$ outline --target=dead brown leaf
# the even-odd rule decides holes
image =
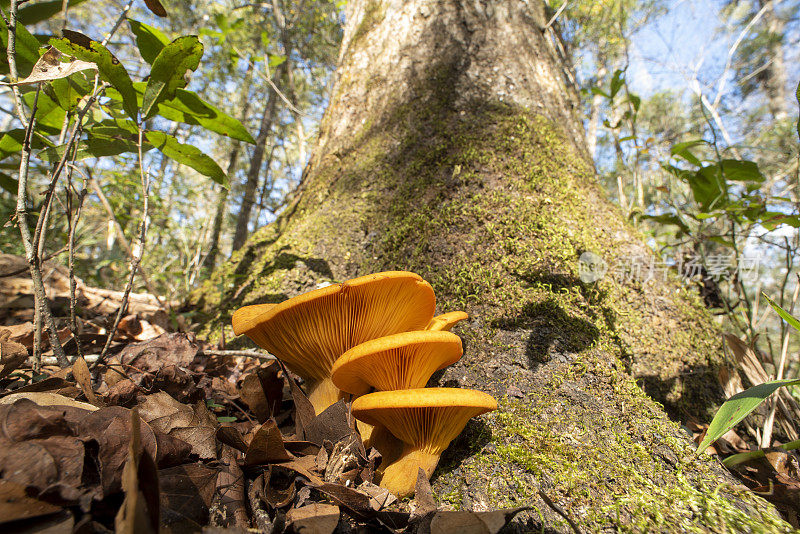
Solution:
[[[485,512],[453,511],[440,511],[435,514],[431,522],[430,529],[431,534],[450,534],[456,532],[460,534],[496,534],[520,512],[530,508],[521,506],[520,508],[508,509]]]
[[[127,460],[123,469],[122,480],[122,488],[125,494],[125,498],[116,516],[115,523],[116,532],[122,534],[154,534],[158,533],[160,526],[158,483],[157,469],[152,459],[142,447],[140,430],[142,425],[137,409],[133,408],[130,412],[130,425],[131,429]]]
[[[31,497],[26,493],[24,485],[6,480],[0,480],[0,525],[8,522],[49,515],[60,512],[61,508]]]
[[[217,480],[217,485],[212,506],[212,516],[210,520],[212,524],[224,527],[236,527],[247,528],[249,524],[246,509],[244,482],[244,474],[238,465],[239,453],[230,447],[223,446],[220,457],[222,467]]]
[[[5,377],[18,368],[27,360],[28,354],[26,347],[19,343],[9,340],[10,334],[7,330],[5,334],[0,334],[0,378]]]
[[[172,532],[183,532],[200,530],[204,525],[208,524],[209,512],[217,485],[218,470],[207,467],[200,463],[181,465],[159,471],[162,518],[162,525]]]
[[[61,62],[62,54],[56,49],[51,47],[41,56],[34,66],[29,76],[24,79],[9,84],[3,83],[3,85],[26,85],[59,79],[84,70],[97,70],[97,64],[72,58],[67,62]]]
[[[287,521],[296,533],[319,534],[332,534],[338,525],[340,513],[339,507],[320,503],[314,503],[298,508],[294,508],[287,513]]]
[[[249,466],[272,463],[278,463],[288,461],[295,458],[284,449],[282,434],[276,425],[274,421],[268,421],[257,429],[247,449],[245,456],[245,465]]]
[[[86,397],[90,403],[96,406],[102,406],[102,404],[93,390],[91,383],[92,377],[88,367],[83,357],[78,355],[72,366],[72,374]]]
[[[161,391],[145,397],[139,406],[141,417],[155,429],[186,442],[190,445],[193,453],[204,459],[216,459],[216,441],[215,436],[218,425],[216,419],[208,410],[203,401],[199,401],[193,406],[189,406],[176,400],[165,392]]]

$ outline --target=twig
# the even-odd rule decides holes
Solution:
[[[539,488],[538,490],[538,494],[546,504],[563,518],[564,518],[576,534],[581,534],[581,531],[571,518],[567,515],[565,511],[554,502]]]
[[[143,255],[146,237],[149,201],[149,190],[150,182],[149,173],[145,172],[144,168],[142,144],[144,131],[142,125],[138,125],[138,141],[137,139],[140,176],[142,184],[143,204],[142,222],[141,222],[138,249],[134,250],[131,262],[131,273],[124,291],[122,301],[112,327],[108,334],[106,342],[100,355],[93,365],[92,368],[103,362],[111,345],[119,324],[127,309],[128,300],[133,287],[135,276]]]
[[[10,80],[15,83],[19,78],[16,62],[16,30],[18,7],[18,0],[11,0],[10,7],[10,15],[8,27],[7,61],[8,59]],[[26,117],[18,86],[12,85],[12,93],[15,107],[19,118],[24,128],[28,129],[29,125],[28,117]]]
[[[120,15],[116,20],[114,25],[110,31],[103,40],[101,44],[105,47],[116,32],[124,21],[126,20],[128,11],[131,9],[134,0],[129,0],[127,4],[124,7]]]
[[[68,259],[70,306],[70,328],[76,344],[78,355],[82,356],[82,350],[77,338],[78,333],[76,307],[76,283],[74,271],[74,262],[75,234],[83,205],[87,192],[86,183],[84,179],[84,185],[78,196],[77,206],[74,218],[72,214],[72,195],[69,188],[71,184],[72,167],[68,170],[67,204],[68,240]]]
[[[266,354],[262,352],[243,350],[201,350],[199,354],[211,356],[239,356],[246,357],[268,361],[276,360],[276,357],[270,354]]]
[[[265,64],[268,71],[266,75],[259,70],[257,68],[251,59],[248,57],[247,61],[251,69],[258,74],[259,77],[265,80],[287,106],[290,110],[298,115],[306,117],[312,117],[310,115],[297,108],[281,91],[273,81],[269,75],[269,69],[268,64]],[[245,56],[238,48],[234,46],[233,49],[237,54],[243,57]]]
[[[553,25],[560,15],[565,9],[568,6],[569,2],[568,0],[562,4],[556,12],[542,29],[542,34]]]
[[[27,209],[26,201],[27,197],[29,163],[31,152],[30,140],[35,122],[35,117],[41,85],[39,83],[35,96],[23,143],[20,164],[16,211],[16,216],[25,250],[33,285],[38,313],[47,326],[52,348],[59,364],[65,366],[69,364],[59,340],[56,326],[46,298],[46,293],[44,288],[38,254],[28,226]],[[34,349],[34,358],[36,365],[41,360],[41,346],[38,351]],[[13,1],[14,7],[17,1]]]

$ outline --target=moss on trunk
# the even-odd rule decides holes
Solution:
[[[471,318],[454,329],[464,340],[465,356],[458,364],[436,375],[431,384],[477,388],[502,399],[500,410],[473,422],[444,455],[432,482],[441,501],[453,506],[481,509],[507,505],[535,505],[539,510],[516,520],[521,530],[543,524],[563,531],[567,525],[536,497],[538,485],[589,531],[613,525],[629,531],[745,530],[778,531],[788,528],[766,502],[737,486],[718,464],[696,454],[685,433],[664,412],[706,416],[721,396],[714,372],[721,353],[719,335],[696,295],[674,280],[628,281],[609,275],[595,284],[583,284],[578,275],[578,257],[589,250],[611,263],[637,255],[653,256],[596,185],[591,165],[569,131],[551,117],[493,97],[465,99],[452,81],[462,75],[463,60],[446,58],[418,72],[409,91],[375,110],[344,136],[331,136],[328,124],[298,196],[277,222],[261,230],[192,297],[208,318],[205,333],[212,336],[229,327],[230,313],[239,305],[279,301],[327,281],[338,281],[384,269],[415,270],[435,288],[439,313],[463,308]],[[336,96],[332,103],[333,115],[348,113]],[[369,46],[369,30],[360,28],[359,44]],[[344,68],[337,85],[346,85],[352,72]]]

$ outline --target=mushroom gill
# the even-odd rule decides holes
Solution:
[[[458,361],[463,353],[461,339],[453,333],[441,331],[420,330],[400,333],[367,341],[347,351],[334,363],[331,374],[333,382],[340,390],[359,396],[368,393],[371,388],[382,391],[423,388],[434,372]]]
[[[371,393],[358,398],[353,402],[352,413],[357,419],[373,425],[381,425],[403,442],[403,449],[399,457],[385,468],[380,485],[400,497],[413,493],[419,467],[423,469],[428,479],[432,475],[442,453],[454,438],[462,431],[469,419],[497,408],[495,399],[481,391],[451,388],[424,388]]]
[[[305,293],[273,306],[264,305],[246,306],[234,312],[232,320],[235,335],[244,334],[285,363],[287,367],[306,381],[308,396],[318,414],[341,398],[341,393],[330,380],[331,368],[336,359],[353,347],[369,340],[401,332],[424,329],[434,315],[435,299],[431,286],[417,274],[400,271],[390,271],[365,276]]]

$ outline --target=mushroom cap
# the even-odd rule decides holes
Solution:
[[[460,359],[463,353],[461,338],[449,332],[421,330],[400,333],[367,341],[349,350],[336,360],[331,371],[334,384],[341,390],[357,395],[368,393],[371,387],[381,391],[412,389],[425,387],[432,374],[437,370],[451,365]]]
[[[415,447],[422,448],[433,454],[440,454],[463,429],[470,418],[497,409],[497,402],[493,397],[480,391],[454,388],[423,388],[394,391],[386,391],[371,393],[357,398],[352,404],[352,413],[359,420],[374,425],[383,425],[390,432],[405,443]]]
[[[330,376],[331,367],[336,359],[351,348],[368,340],[410,330],[422,330],[431,320],[435,306],[435,298],[432,287],[417,274],[400,271],[390,271],[365,276],[305,293],[273,306],[261,305],[243,307],[235,312],[232,319],[235,334],[245,334],[257,344],[285,362],[288,367],[305,379],[319,381]]]
[[[453,311],[433,317],[427,326],[425,330],[438,331],[450,331],[454,325],[463,320],[465,320],[469,317],[467,313],[463,311]]]

